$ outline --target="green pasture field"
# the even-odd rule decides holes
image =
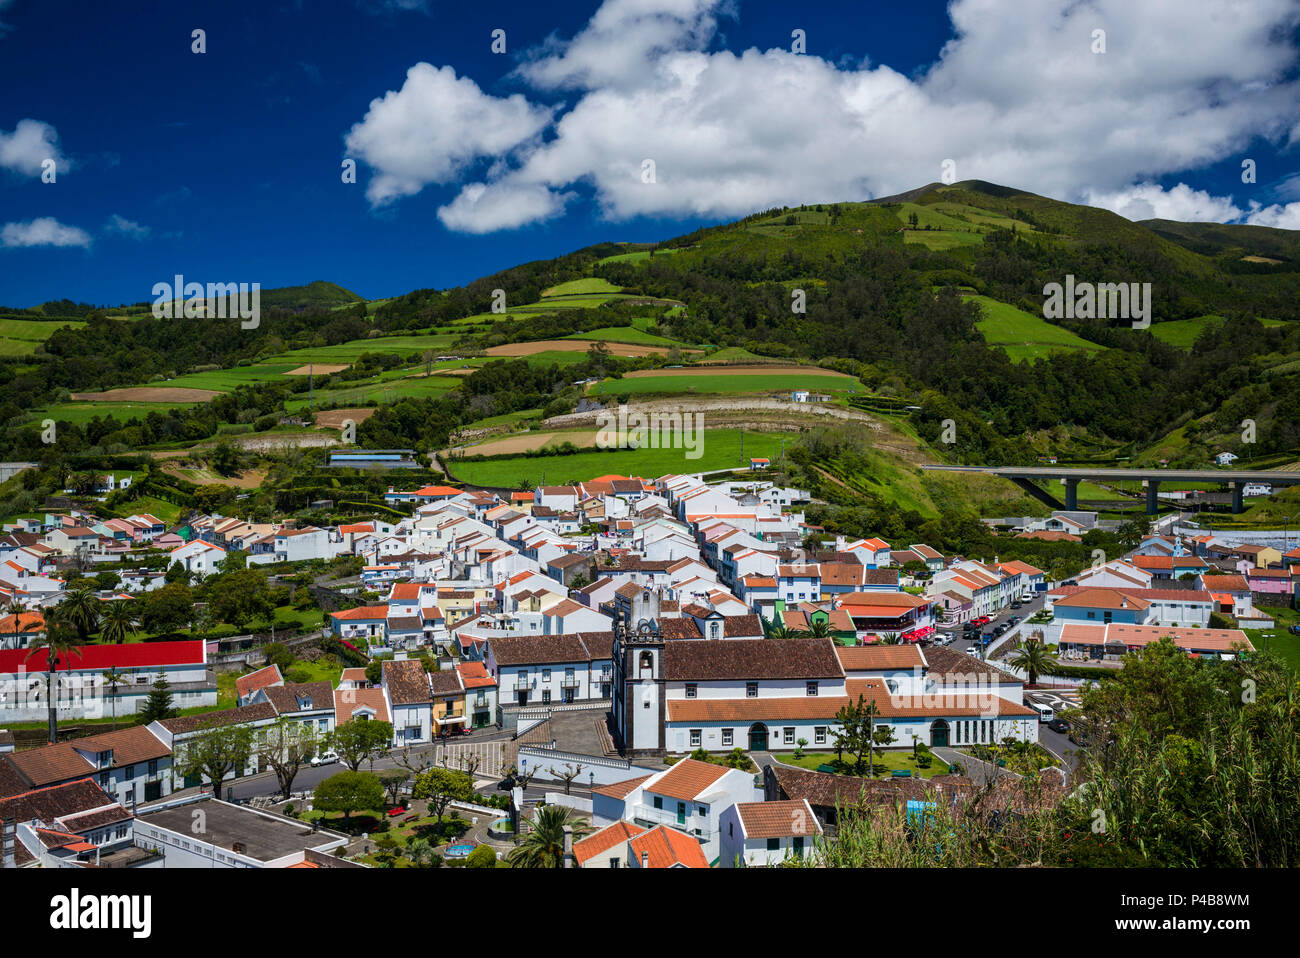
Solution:
[[[748,470],[750,457],[777,459],[781,451],[782,439],[792,443],[797,434],[746,431],[743,436],[743,454],[740,429],[707,429],[699,448],[702,454],[698,459],[686,459],[687,450],[681,448],[592,451],[563,456],[535,457],[520,457],[482,462],[449,461],[447,465],[458,480],[474,484],[501,487],[518,487],[539,482],[544,474],[547,482],[552,484],[572,481],[587,481],[599,475],[618,474],[649,478],[672,473],[694,473],[732,468]]]

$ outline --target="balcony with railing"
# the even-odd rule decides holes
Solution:
[[[693,815],[693,805],[688,805],[688,811],[680,818],[674,809],[658,809],[647,805],[639,804],[629,807],[628,811],[635,822],[650,827],[661,824],[668,826],[696,838],[702,842],[709,842],[713,836],[708,817]]]
[[[576,675],[564,675],[560,682],[560,687],[563,689],[575,689],[580,687],[580,678]]]

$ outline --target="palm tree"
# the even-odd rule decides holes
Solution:
[[[810,623],[810,627],[807,634],[814,638],[823,638],[830,637],[832,633],[828,620],[818,620]]]
[[[101,637],[105,642],[114,643],[123,642],[138,629],[139,625],[133,600],[115,600],[108,603],[103,612]]]
[[[784,639],[792,637],[792,634],[788,627],[782,622],[773,622],[763,618],[763,623],[766,630],[766,637],[770,639]]]
[[[75,629],[80,643],[85,645],[89,636],[98,626],[101,609],[101,604],[92,585],[86,584],[77,587],[69,592],[59,607],[60,618]]]
[[[1056,657],[1047,651],[1046,646],[1040,641],[1036,639],[1029,639],[1022,647],[1018,649],[1009,661],[1012,666],[1022,669],[1028,673],[1028,684],[1034,685],[1041,673],[1052,671],[1057,663]]]
[[[64,620],[61,608],[51,608],[45,615],[45,633],[32,642],[26,659],[30,659],[41,649],[47,650],[47,662],[46,669],[47,679],[46,692],[48,712],[48,736],[50,744],[57,742],[57,691],[55,687],[55,673],[61,659],[70,662],[72,655],[81,656],[82,648],[71,626]]]
[[[104,685],[108,687],[112,705],[113,730],[116,728],[116,693],[118,688],[123,685],[129,684],[130,674],[122,671],[114,667],[102,673],[101,677]]]
[[[564,864],[564,828],[571,825],[575,840],[586,834],[590,829],[586,822],[572,817],[568,807],[547,804],[539,809],[529,832],[509,855],[509,862],[516,867],[535,868],[562,868]]]

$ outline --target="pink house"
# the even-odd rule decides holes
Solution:
[[[1289,569],[1268,569],[1254,568],[1247,573],[1247,580],[1252,592],[1291,595],[1293,587],[1293,577]]]

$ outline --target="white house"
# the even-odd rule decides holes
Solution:
[[[823,831],[807,799],[780,801],[739,803],[723,811],[720,822],[721,834],[720,867],[781,865],[787,859],[803,857],[809,852],[815,839]]]
[[[706,859],[712,864],[718,861],[721,849],[720,821],[724,811],[737,803],[761,801],[761,789],[755,786],[755,777],[752,773],[687,758],[665,770],[644,778],[609,786],[602,786],[593,790],[593,820],[598,827],[622,820],[650,829],[661,825],[693,837],[700,843]]]
[[[226,558],[226,550],[218,546],[199,539],[195,539],[171,551],[169,555],[169,564],[178,563],[187,571],[203,575],[207,575],[218,571],[218,564]]]
[[[596,632],[553,635],[523,636],[492,636],[487,639],[484,658],[487,671],[497,683],[500,701],[503,706],[571,703],[607,699],[611,695],[612,672],[612,632]]]

